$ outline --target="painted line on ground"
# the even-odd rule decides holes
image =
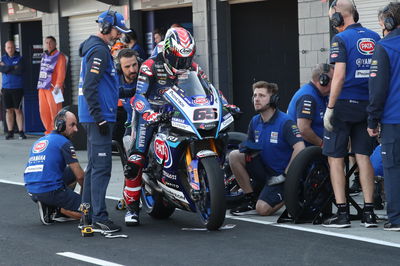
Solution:
[[[380,240],[372,238],[364,237],[353,235],[346,234],[333,232],[329,231],[325,231],[321,229],[315,229],[302,227],[300,226],[284,224],[279,224],[275,222],[265,221],[250,218],[231,216],[233,215],[226,215],[226,218],[243,221],[267,225],[295,230],[308,232],[337,237],[351,240],[355,240],[369,243],[387,246],[391,247],[400,248],[400,244],[398,243]]]
[[[3,183],[17,185],[23,186],[26,184],[23,182],[19,182],[11,181],[3,179],[0,179],[0,183]]]
[[[121,264],[119,264],[111,262],[104,260],[99,259],[87,256],[72,252],[60,252],[55,254],[62,256],[63,256],[74,259],[98,265],[111,266],[124,266]]]
[[[0,183],[12,184],[14,185],[25,186],[25,183],[23,182],[18,182],[6,180],[4,179],[0,179]],[[118,200],[122,199],[120,198],[122,197],[106,196],[107,199]]]

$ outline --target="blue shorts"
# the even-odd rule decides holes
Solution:
[[[281,184],[272,186],[265,185],[260,194],[258,199],[266,202],[272,207],[274,207],[280,203],[284,200],[284,184]]]
[[[368,105],[368,101],[338,100],[335,106],[332,123],[334,130],[331,132],[324,130],[324,136],[323,153],[324,155],[336,158],[343,158],[347,156],[348,152],[348,141],[351,140],[351,150],[353,153],[370,156],[374,147],[374,138],[370,137],[367,131],[367,115],[366,108]]]
[[[63,178],[64,182],[64,186],[56,190],[48,192],[42,193],[32,193],[31,196],[32,200],[36,202],[39,201],[47,205],[72,211],[78,211],[81,203],[81,196],[68,187],[67,186],[76,181],[76,178],[68,166],[64,172]]]

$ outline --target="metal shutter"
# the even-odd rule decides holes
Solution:
[[[70,56],[71,72],[72,94],[72,104],[77,106],[78,102],[78,88],[79,78],[81,59],[79,56],[79,48],[80,44],[90,36],[96,34],[98,30],[98,26],[95,22],[97,18],[100,13],[93,13],[93,14],[74,16],[69,17],[69,25],[70,47]]]
[[[378,10],[386,5],[391,1],[389,0],[355,0],[355,3],[360,16],[360,20],[359,22],[365,27],[375,31],[380,35],[382,34],[382,31],[378,23]]]

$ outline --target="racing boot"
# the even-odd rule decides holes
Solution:
[[[139,216],[140,206],[139,208],[140,202],[141,201],[137,200],[128,205],[127,206],[127,210],[128,210],[125,215],[125,222],[127,226],[136,226],[140,224]]]

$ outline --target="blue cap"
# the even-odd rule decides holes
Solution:
[[[123,33],[128,33],[132,31],[126,27],[125,21],[123,15],[115,11],[105,11],[99,15],[97,22],[100,23],[110,23],[112,27],[116,28],[119,31]]]

